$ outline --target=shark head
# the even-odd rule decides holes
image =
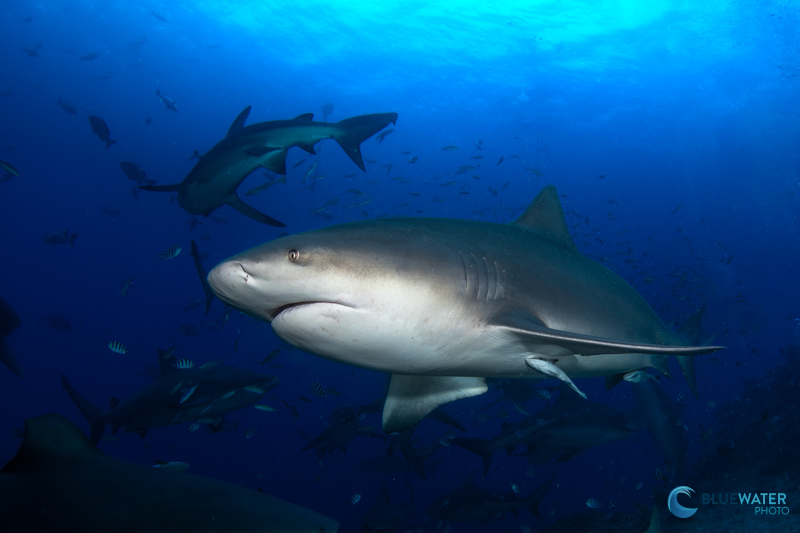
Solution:
[[[453,341],[447,333],[453,328],[439,328],[440,322],[459,310],[457,290],[446,278],[463,275],[463,269],[450,255],[416,239],[417,234],[392,221],[377,222],[346,224],[277,239],[232,257],[216,266],[208,275],[209,285],[219,298],[252,316],[271,323],[276,334],[284,340],[307,351],[359,366],[387,371],[396,371],[399,365],[410,370],[415,365],[423,365],[428,372],[434,360],[421,353],[440,343]],[[411,329],[417,332],[410,343],[408,334]]]

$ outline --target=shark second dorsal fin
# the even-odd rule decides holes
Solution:
[[[244,128],[244,125],[249,115],[252,106],[247,106],[237,117],[234,121],[230,127],[228,132],[225,138],[232,138],[238,136]]]
[[[576,251],[578,251],[569,233],[561,204],[555,186],[549,185],[540,191],[525,212],[511,224],[530,230],[551,241]]]
[[[66,464],[78,464],[97,459],[104,456],[75,425],[67,419],[60,415],[51,414],[28,419],[25,426],[25,437],[15,457],[8,462],[2,470],[3,473],[35,470],[40,467],[48,467]]]

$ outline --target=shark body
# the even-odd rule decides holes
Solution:
[[[44,415],[26,421],[24,440],[17,454],[0,472],[0,514],[4,533],[26,533],[35,531],[101,533],[112,531],[146,531],[154,533],[195,532],[221,533],[234,531],[244,533],[335,533],[339,526],[334,520],[311,510],[240,486],[188,473],[127,463],[104,455],[67,419],[59,415]]]
[[[384,410],[384,430],[398,431],[411,426],[440,404],[486,392],[485,377],[518,378],[558,378],[578,391],[571,378],[614,375],[651,366],[665,371],[667,355],[686,357],[715,351],[721,347],[691,345],[686,338],[667,326],[635,289],[606,267],[582,255],[571,240],[555,187],[544,188],[523,215],[510,225],[463,220],[423,218],[385,219],[344,224],[277,239],[228,259],[209,272],[209,286],[223,301],[269,323],[281,339],[309,352],[342,362],[393,374]]]
[[[139,187],[144,190],[160,192],[177,192],[180,206],[189,213],[195,215],[207,215],[223,205],[228,204],[243,214],[257,221],[276,227],[285,227],[283,223],[258,211],[241,200],[235,191],[247,176],[260,166],[276,173],[286,175],[286,152],[292,147],[299,147],[312,154],[316,143],[324,139],[335,139],[361,171],[366,171],[360,148],[362,142],[397,120],[397,113],[386,113],[357,116],[336,123],[314,122],[312,114],[305,114],[292,119],[265,122],[244,126],[251,109],[249,105],[238,116],[231,126],[226,137],[201,157],[182,183],[171,185],[150,185]]]
[[[111,398],[109,410],[104,411],[85,400],[62,374],[62,386],[91,425],[91,441],[98,442],[107,424],[111,424],[114,434],[120,429],[145,435],[149,428],[185,423],[200,422],[211,424],[218,424],[224,414],[255,404],[270,390],[278,384],[278,378],[243,369],[216,364],[212,366],[178,368],[178,361],[167,351],[159,351],[160,375],[155,381],[123,400]]]

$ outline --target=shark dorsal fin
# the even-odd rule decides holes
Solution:
[[[25,426],[25,437],[15,457],[8,462],[2,470],[3,473],[35,470],[40,467],[49,467],[67,464],[78,464],[94,460],[104,456],[75,425],[67,419],[60,415],[51,414],[28,419]]]
[[[244,128],[244,125],[249,115],[252,106],[247,106],[237,117],[234,121],[230,127],[228,132],[225,138],[232,138],[238,136]]]
[[[119,404],[121,400],[118,398],[113,396],[109,398],[109,407],[112,412]]]
[[[294,120],[307,121],[313,121],[313,113],[304,113],[294,118]]]
[[[540,191],[527,209],[513,224],[533,231],[551,241],[576,251],[578,251],[569,233],[561,204],[555,186],[549,185]]]

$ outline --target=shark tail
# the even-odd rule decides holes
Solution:
[[[474,453],[481,457],[483,464],[483,473],[484,477],[488,473],[493,454],[493,451],[490,447],[490,442],[484,439],[468,438],[458,438],[453,440],[452,439],[452,444]]]
[[[24,378],[20,367],[16,357],[5,339],[0,339],[0,360],[13,372],[20,377]]]
[[[333,137],[356,165],[363,171],[367,171],[366,170],[360,149],[360,144],[390,124],[395,124],[398,117],[397,113],[381,113],[377,114],[362,115],[342,120],[335,124],[338,130]]]
[[[70,236],[69,235],[68,241],[70,245],[74,247],[75,245],[75,241],[78,235],[77,233],[74,234]]]
[[[538,508],[541,501],[547,492],[555,477],[554,473],[544,484],[534,491],[531,495],[526,498],[527,507],[530,511],[539,521],[543,520],[542,516]]]
[[[101,417],[102,411],[101,409],[93,405],[81,396],[73,386],[69,382],[63,374],[61,376],[62,382],[62,386],[67,392],[73,402],[90,424],[91,434],[90,439],[92,443],[96,444],[100,439],[104,430],[106,423]]]
[[[118,141],[114,140],[110,139],[106,140],[106,149],[107,149],[112,145]]]

